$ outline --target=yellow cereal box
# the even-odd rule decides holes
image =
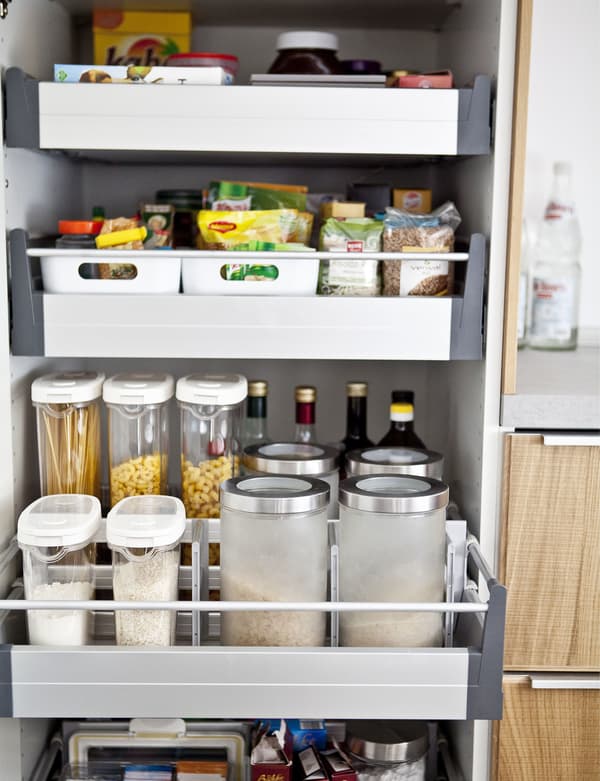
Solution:
[[[191,18],[188,12],[146,12],[111,10],[94,10],[93,23],[94,45],[94,65],[116,65],[159,66],[164,65],[169,55],[190,50],[191,30]]]

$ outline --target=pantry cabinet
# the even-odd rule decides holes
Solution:
[[[189,91],[190,101],[151,105],[147,97],[170,87],[140,87],[129,102],[126,85],[89,85],[99,97],[90,105],[79,98],[81,85],[48,85],[55,62],[90,62],[89,28],[92,0],[14,0],[0,26],[0,65],[23,73],[15,92],[4,82],[7,136],[3,161],[2,228],[11,234],[9,253],[0,265],[0,299],[13,310],[0,326],[0,538],[8,553],[18,514],[39,492],[35,470],[34,420],[29,395],[32,378],[57,368],[78,368],[115,373],[124,369],[160,370],[179,376],[202,370],[238,372],[270,382],[270,434],[280,439],[290,435],[292,385],[309,382],[319,388],[318,428],[324,442],[339,440],[344,424],[340,400],[346,378],[368,380],[371,436],[378,440],[384,434],[391,388],[414,388],[417,400],[417,429],[430,448],[444,453],[450,491],[489,562],[497,562],[498,499],[502,482],[501,367],[517,22],[518,0],[437,0],[290,2],[192,2],[195,49],[236,52],[244,65],[239,82],[269,66],[277,31],[319,25],[339,32],[345,56],[381,57],[386,69],[401,60],[421,69],[452,68],[459,89],[442,95],[430,90],[405,103],[402,95],[364,95],[338,90],[331,106],[324,91],[231,87],[235,106],[203,89]],[[435,201],[454,200],[461,213],[463,280],[474,295],[428,300],[210,296],[55,296],[43,291],[32,269],[60,217],[87,213],[100,202],[110,214],[125,214],[160,188],[198,187],[216,178],[303,183],[313,192],[344,192],[348,183],[370,181],[434,189]],[[3,713],[43,722],[28,742],[30,755],[42,755],[52,721],[68,716],[254,716],[268,690],[270,715],[444,718],[451,749],[466,781],[489,781],[491,769],[490,722],[479,717],[491,703],[501,705],[499,674],[489,676],[488,657],[499,672],[503,633],[486,632],[487,621],[503,616],[504,590],[485,566],[478,567],[492,595],[486,617],[457,621],[460,646],[408,659],[400,648],[372,657],[355,649],[298,651],[180,648],[163,651],[92,647],[61,656],[16,642],[1,622],[0,670],[6,694]],[[7,781],[30,781],[32,775],[15,741]],[[1,596],[12,592],[16,567],[5,572]],[[447,711],[435,713],[440,692],[447,697]],[[473,703],[466,696],[482,682]],[[593,655],[589,637],[581,646]],[[283,105],[293,122],[282,119]]]

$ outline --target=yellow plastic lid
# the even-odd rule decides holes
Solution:
[[[98,249],[121,245],[136,241],[143,241],[147,235],[147,231],[145,227],[141,227],[131,229],[98,235],[95,240]]]
[[[411,413],[414,411],[414,407],[412,404],[402,403],[393,403],[390,407],[390,412],[399,413]]]

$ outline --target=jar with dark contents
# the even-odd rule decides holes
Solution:
[[[328,75],[344,73],[343,67],[337,59],[338,39],[335,34],[313,31],[284,32],[278,36],[277,43],[278,55],[268,72],[274,74],[323,74]]]
[[[174,190],[160,190],[156,192],[156,202],[160,204],[172,204],[175,210],[173,225],[173,248],[186,248],[197,249],[197,239],[198,235],[197,218],[198,211],[203,208],[203,193],[199,190],[176,189]]]

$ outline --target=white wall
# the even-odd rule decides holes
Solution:
[[[583,330],[600,328],[600,307],[597,300],[600,287],[600,253],[595,230],[600,221],[600,106],[598,102],[600,73],[600,0],[534,0],[525,190],[525,217],[529,220],[540,220],[552,182],[552,163],[556,160],[571,160],[574,170],[574,196],[582,230],[583,243],[582,262],[583,271],[580,313],[580,326]]]

